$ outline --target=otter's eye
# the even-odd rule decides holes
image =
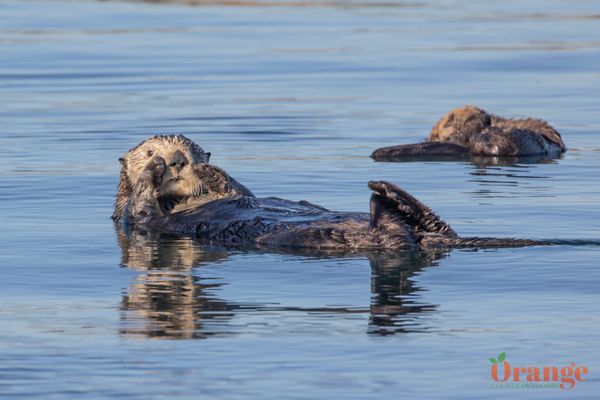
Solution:
[[[147,156],[150,157],[152,157],[153,153],[153,152],[152,150],[148,150],[147,152]]]

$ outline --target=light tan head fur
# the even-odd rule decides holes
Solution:
[[[441,118],[432,129],[428,141],[450,142],[468,147],[474,147],[473,140],[481,142],[478,136],[483,132],[490,129],[495,132],[499,147],[504,149],[504,155],[512,155],[521,153],[526,154],[528,150],[519,147],[519,143],[514,143],[509,153],[504,140],[501,136],[505,135],[508,139],[515,128],[523,133],[530,132],[530,136],[539,135],[548,141],[550,146],[561,152],[567,151],[559,133],[545,121],[533,118],[513,119],[500,117],[489,113],[484,110],[474,106],[464,106],[453,110]],[[535,151],[543,153],[548,146],[541,143]]]
[[[113,216],[115,220],[120,219],[135,186],[149,162],[157,157],[161,157],[165,160],[167,167],[159,191],[161,196],[187,196],[193,194],[198,189],[198,180],[192,169],[193,164],[209,163],[210,153],[206,152],[199,146],[189,139],[182,135],[158,135],[146,140],[130,150],[120,159],[121,165],[120,179]]]
[[[429,141],[435,141],[444,142],[448,141],[460,144],[467,145],[469,136],[474,133],[479,132],[491,124],[492,116],[485,111],[475,106],[465,106],[453,110],[441,118],[438,122],[432,129],[429,136]]]

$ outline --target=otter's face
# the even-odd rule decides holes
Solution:
[[[132,149],[120,160],[128,180],[134,185],[138,180],[147,164],[157,157],[164,158],[167,167],[162,179],[160,190],[160,196],[191,196],[198,187],[198,179],[192,169],[193,164],[209,163],[210,154],[187,138],[181,135],[154,136]]]
[[[433,128],[429,136],[429,141],[435,141],[444,142],[448,141],[460,144],[467,145],[470,136],[481,131],[486,127],[490,126],[491,122],[491,116],[485,111],[473,106],[465,106],[467,107],[458,108],[445,115]]]

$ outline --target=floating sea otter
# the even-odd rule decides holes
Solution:
[[[190,236],[226,245],[247,245],[261,248],[376,249],[444,248],[459,247],[499,247],[550,244],[549,242],[506,238],[462,238],[431,210],[411,195],[393,184],[382,181],[368,183],[373,193],[370,202],[370,213],[332,211],[306,201],[297,202],[273,197],[257,198],[246,188],[217,167],[207,164],[210,155],[190,140],[180,136],[154,136],[131,150],[121,160],[122,166],[113,219],[124,224],[130,223],[157,231]]]
[[[401,145],[379,148],[372,153],[371,157],[378,161],[407,161],[428,159],[433,160],[454,160],[466,158],[504,157],[513,158],[524,158],[536,161],[547,159],[556,158],[566,151],[566,147],[559,133],[546,122],[542,120],[530,118],[522,119],[508,119],[490,114],[483,110],[473,106],[466,106],[452,111],[446,115],[432,128],[427,141],[422,143]]]

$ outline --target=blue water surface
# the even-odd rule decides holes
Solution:
[[[249,2],[198,5],[79,1],[7,1],[0,1],[0,396],[7,399],[122,398],[132,399],[499,398],[595,398],[600,389],[599,310],[600,268],[600,188],[600,4],[591,1],[541,0],[493,2],[449,1]],[[186,239],[116,231],[110,218],[119,169],[118,157],[148,136],[157,133],[184,133],[213,154],[212,160],[260,195],[308,200],[332,209],[368,211],[368,180],[385,179],[404,187],[439,213],[461,234],[580,240],[574,244],[513,249],[379,254],[266,253],[211,247]],[[472,103],[506,117],[534,116],[546,119],[562,133],[569,150],[562,158],[548,163],[485,166],[466,162],[375,163],[368,155],[377,147],[422,140],[436,121],[451,108]],[[587,365],[589,378],[566,393],[559,389],[493,389],[489,359],[503,352],[513,366]]]

